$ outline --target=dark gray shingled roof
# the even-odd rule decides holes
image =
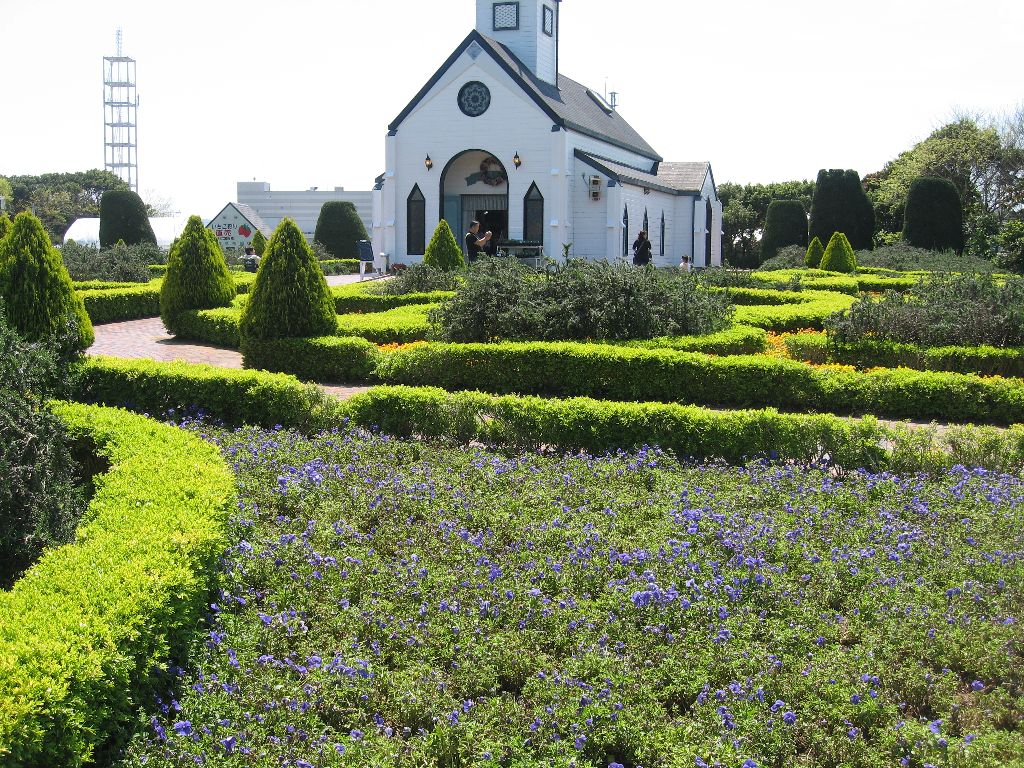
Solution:
[[[649,169],[641,169],[626,165],[577,149],[574,155],[592,167],[621,182],[647,187],[672,194],[698,194],[711,170],[708,162],[670,162],[653,163]]]
[[[549,116],[557,126],[600,139],[618,147],[630,150],[653,161],[662,161],[661,157],[621,116],[617,111],[604,109],[583,85],[559,73],[557,87],[539,80],[507,47],[473,30],[403,111],[388,128],[393,133],[461,54],[475,42],[499,64]]]
[[[231,204],[255,227],[262,232],[265,237],[269,238],[272,234],[272,230],[254,209],[250,205],[235,202]]]

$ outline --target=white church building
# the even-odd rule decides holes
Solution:
[[[722,210],[709,162],[666,162],[600,94],[558,72],[560,0],[476,1],[476,26],[390,125],[386,141],[385,171],[377,180],[373,193],[372,229],[375,252],[388,254],[392,263],[419,261],[435,227],[443,217],[462,243],[471,221],[477,220],[498,239],[540,243],[549,257],[561,257],[563,244],[570,243],[572,256],[594,259],[632,258],[631,245],[640,229],[647,229],[656,266],[677,266],[685,256],[697,267],[721,265]]]

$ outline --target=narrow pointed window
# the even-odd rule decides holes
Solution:
[[[622,221],[623,225],[623,231],[622,254],[623,258],[627,258],[629,255],[629,225],[628,206],[624,206],[623,219]]]
[[[533,183],[524,198],[524,218],[523,237],[524,241],[543,245],[544,235],[544,199],[537,185]]]
[[[660,256],[664,258],[666,249],[665,245],[666,231],[666,225],[664,211],[662,211],[660,225]]]
[[[423,255],[425,251],[425,198],[417,184],[413,188],[407,200],[407,255]]]

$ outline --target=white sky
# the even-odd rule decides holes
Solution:
[[[137,59],[140,191],[145,199],[163,198],[183,214],[213,215],[234,198],[236,181],[258,179],[277,189],[369,189],[383,167],[386,128],[468,33],[475,23],[475,0],[206,0],[0,0],[0,64],[5,74],[0,92],[0,176],[103,167],[102,56],[115,54],[115,28],[124,28],[124,53]],[[1024,17],[1023,0],[632,0],[563,0],[561,23],[561,72],[597,90],[618,90],[621,114],[668,160],[711,160],[717,181],[764,182],[814,177],[820,167],[842,167],[870,173],[948,120],[954,109],[1005,112],[1024,102],[1024,69],[1020,62]]]

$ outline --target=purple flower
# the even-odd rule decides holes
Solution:
[[[932,734],[936,735],[940,734],[941,730],[942,720],[938,719],[939,720],[932,721],[928,723],[928,727]]]
[[[981,691],[985,688],[985,684],[979,680],[974,680],[971,684],[971,689],[976,692]]]
[[[220,743],[224,749],[226,754],[231,754],[233,751],[237,741],[235,736],[228,736],[227,738],[220,740]]]
[[[192,732],[192,726],[191,722],[186,720],[187,721],[178,721],[171,727],[178,736],[189,736]]]
[[[794,712],[790,711],[783,712],[782,718],[784,723],[788,725],[794,725],[796,721],[796,716]]]

